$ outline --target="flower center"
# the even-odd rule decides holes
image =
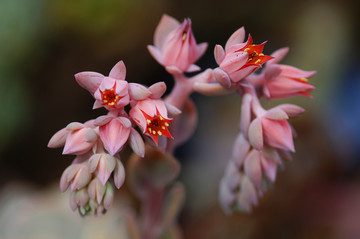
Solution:
[[[169,126],[169,123],[171,120],[164,119],[161,115],[157,115],[153,117],[147,119],[147,132],[153,135],[160,135],[160,136],[167,133],[168,131],[167,127]]]
[[[250,45],[242,51],[244,51],[248,53],[249,55],[249,57],[247,61],[248,64],[259,64],[261,61],[260,57],[265,55],[262,53],[258,54],[258,52],[256,50],[256,46],[252,44],[253,45]]]
[[[168,129],[169,123],[173,120],[171,119],[167,119],[161,116],[160,113],[156,107],[156,114],[153,116],[148,115],[148,114],[141,110],[146,120],[146,129],[144,133],[145,133],[149,134],[156,144],[158,143],[158,137],[162,135],[173,139]]]
[[[115,84],[114,87],[110,89],[104,90],[106,91],[101,92],[102,98],[103,105],[104,104],[109,106],[113,106],[119,101],[120,97],[120,96],[116,94],[115,89]]]

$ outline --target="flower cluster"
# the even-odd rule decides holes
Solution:
[[[76,81],[95,98],[94,109],[102,107],[108,109],[108,114],[83,123],[74,122],[59,131],[49,140],[48,148],[64,147],[63,154],[77,155],[70,166],[63,173],[60,183],[60,191],[65,192],[70,186],[71,194],[70,204],[73,210],[79,209],[82,214],[93,212],[97,214],[105,212],[110,206],[113,199],[114,186],[119,189],[125,180],[125,170],[120,158],[120,153],[127,142],[134,152],[142,158],[145,153],[145,142],[135,127],[138,126],[143,135],[153,141],[157,146],[159,137],[167,137],[172,138],[168,128],[172,120],[168,114],[176,115],[180,112],[173,106],[164,102],[161,98],[167,88],[163,82],[156,83],[148,88],[142,85],[134,83],[129,83],[125,80],[126,70],[124,63],[120,61],[113,67],[108,76],[93,72],[82,72],[75,75]],[[123,107],[128,105],[131,109],[128,114]],[[108,181],[113,173],[112,182]]]
[[[241,129],[234,143],[231,157],[221,181],[219,197],[221,205],[225,212],[230,213],[235,209],[242,211],[250,212],[252,206],[258,205],[258,200],[275,180],[278,166],[283,164],[283,159],[291,160],[290,152],[295,152],[293,137],[293,130],[287,120],[291,117],[296,117],[305,111],[298,106],[290,104],[282,104],[266,111],[260,104],[259,99],[262,95],[269,99],[284,98],[301,95],[310,96],[309,92],[315,88],[308,82],[308,78],[314,75],[315,71],[309,72],[301,70],[291,66],[278,64],[287,53],[289,48],[282,48],[267,56],[262,53],[264,44],[258,45],[253,45],[251,36],[243,43],[245,33],[242,27],[229,38],[224,51],[221,46],[215,46],[215,58],[220,67],[214,70],[215,78],[223,87],[232,88],[242,95],[241,116],[240,123]],[[267,61],[260,74],[254,72]]]
[[[189,96],[194,92],[209,96],[227,93],[236,93],[242,97],[240,124],[240,131],[234,143],[232,154],[220,183],[219,197],[221,205],[225,212],[230,213],[234,210],[250,211],[270,185],[275,182],[277,169],[285,161],[291,159],[291,152],[295,152],[293,137],[294,132],[287,119],[300,115],[304,110],[298,106],[290,104],[282,104],[270,109],[263,109],[259,100],[262,96],[268,99],[285,98],[301,95],[311,97],[309,92],[315,88],[307,81],[316,71],[307,72],[291,66],[278,64],[288,52],[288,48],[282,48],[269,55],[263,53],[266,42],[254,45],[251,35],[245,42],[245,31],[243,27],[234,32],[223,47],[217,44],[214,49],[214,57],[218,66],[214,69],[207,69],[188,78],[184,73],[199,71],[200,67],[195,64],[208,47],[207,43],[197,44],[191,28],[191,19],[186,19],[181,23],[165,14],[154,32],[154,45],[147,46],[150,53],[173,77],[175,82],[173,89],[165,99],[161,99],[167,87],[163,81],[148,87],[134,83],[129,83],[125,80],[126,70],[124,63],[120,60],[111,70],[108,76],[93,72],[82,72],[75,75],[76,81],[95,98],[94,109],[104,107],[109,113],[84,123],[71,123],[52,137],[48,145],[50,148],[64,147],[63,153],[77,156],[72,163],[63,173],[60,183],[60,189],[63,193],[70,187],[70,205],[73,210],[78,209],[82,215],[93,213],[98,214],[106,212],[113,200],[114,188],[120,188],[125,180],[125,170],[120,158],[121,150],[128,144],[137,156],[130,158],[130,185],[143,203],[142,218],[138,226],[134,221],[130,228],[135,234],[138,227],[143,238],[160,238],[162,234],[172,229],[164,227],[174,226],[174,210],[169,213],[170,222],[160,222],[163,207],[162,202],[169,210],[178,209],[181,200],[168,191],[171,182],[180,169],[178,163],[172,155],[176,147],[187,140],[195,130],[197,123],[197,109]],[[171,198],[175,205],[166,205],[167,198]],[[179,185],[177,195],[184,195]]]

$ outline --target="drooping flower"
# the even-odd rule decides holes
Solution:
[[[148,49],[153,57],[171,73],[174,74],[178,74],[184,72],[190,72],[200,70],[200,68],[194,64],[204,53],[207,47],[207,43],[197,44],[191,28],[191,19],[185,19],[181,24],[175,19],[165,14],[164,13],[155,31],[154,38],[154,46],[148,45]]]
[[[214,73],[217,80],[221,83],[227,87],[230,87],[231,83],[236,83],[243,79],[258,69],[263,64],[273,58],[273,57],[265,55],[262,53],[264,46],[266,42],[259,45],[254,44],[251,36],[249,35],[247,42],[243,43],[245,34],[244,28],[241,28],[234,32],[227,42],[224,50],[221,45],[216,45],[214,52],[215,58],[219,68],[215,69]]]
[[[168,129],[169,123],[173,120],[167,117],[167,110],[165,104],[162,100],[158,99],[151,99],[149,98],[141,101],[138,101],[136,105],[130,110],[130,115],[135,122],[139,126],[143,133],[149,136],[153,139],[156,144],[158,143],[158,137],[163,135],[167,137],[172,138],[172,137]]]
[[[126,72],[126,68],[122,60],[113,67],[109,74],[109,77],[106,77],[99,73],[93,72],[82,72],[75,75],[75,77],[80,86],[81,86],[87,90],[93,95],[96,100],[93,109],[97,108],[104,107],[109,110],[120,109],[129,104],[128,85],[127,81],[125,81]]]

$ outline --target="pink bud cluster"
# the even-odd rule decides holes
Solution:
[[[109,113],[84,123],[74,122],[57,132],[50,140],[48,144],[50,148],[64,147],[63,154],[77,155],[70,166],[63,173],[60,183],[60,191],[65,192],[69,187],[71,192],[70,206],[74,210],[79,209],[82,215],[91,212],[97,214],[104,213],[110,206],[113,200],[114,186],[119,189],[123,184],[125,177],[125,170],[120,158],[120,152],[127,143],[137,155],[144,158],[145,150],[145,144],[143,138],[136,128],[138,126],[142,134],[157,145],[159,137],[172,137],[168,129],[171,119],[168,114],[176,115],[181,112],[174,107],[160,99],[166,89],[166,85],[162,82],[156,83],[148,88],[142,85],[134,83],[129,83],[125,80],[126,70],[124,63],[120,61],[113,67],[108,76],[93,72],[82,72],[75,75],[76,81],[96,99],[93,108],[105,107]],[[130,110],[128,114],[123,107],[130,105]]]

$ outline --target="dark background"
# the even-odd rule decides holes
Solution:
[[[37,227],[43,228],[45,238],[67,238],[94,238],[102,230],[88,225],[117,225],[121,224],[116,213],[95,220],[89,219],[81,220],[67,205],[67,195],[61,195],[56,187],[62,172],[70,164],[72,157],[61,156],[61,149],[53,150],[46,147],[48,141],[55,132],[73,121],[83,122],[103,114],[103,110],[91,110],[93,100],[89,93],[76,84],[73,75],[78,72],[90,70],[106,74],[117,61],[124,60],[127,70],[127,80],[147,85],[164,80],[170,89],[173,83],[171,77],[147,52],[146,45],[152,44],[153,32],[164,12],[182,21],[186,17],[190,17],[197,42],[208,42],[210,47],[198,63],[203,69],[216,66],[213,54],[215,44],[223,45],[234,31],[243,25],[257,44],[267,40],[264,53],[268,54],[280,47],[289,46],[291,50],[283,62],[307,70],[317,70],[318,74],[309,81],[316,86],[313,99],[299,97],[288,100],[263,101],[265,108],[286,102],[298,104],[307,110],[305,114],[291,121],[298,133],[295,143],[296,151],[293,162],[287,164],[285,170],[279,172],[274,188],[269,191],[251,215],[237,214],[225,216],[220,209],[217,200],[218,184],[231,153],[232,143],[237,133],[241,98],[237,95],[217,97],[193,96],[199,112],[199,125],[192,139],[176,151],[183,168],[180,179],[185,185],[188,195],[179,221],[187,238],[360,238],[360,126],[360,99],[359,2],[354,0],[242,1],[229,0],[215,1],[136,0],[132,1],[98,0],[0,0],[0,238],[40,238]],[[116,198],[127,200],[132,198],[124,187]],[[21,226],[20,235],[10,228],[10,224]],[[81,224],[81,230],[70,229]],[[62,230],[68,231],[68,235],[63,237]],[[65,220],[76,220],[74,225]],[[41,218],[35,224],[34,216]]]

